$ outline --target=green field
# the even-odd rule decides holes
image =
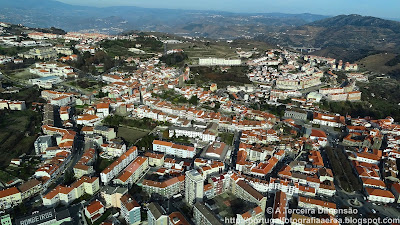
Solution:
[[[201,41],[187,43],[173,44],[168,45],[168,49],[183,49],[188,56],[191,62],[197,64],[197,59],[200,58],[214,57],[219,58],[237,58],[239,57],[236,52],[236,48],[240,48],[245,51],[250,51],[255,48],[259,53],[263,52],[274,47],[262,42],[253,41],[249,40],[236,40],[231,43],[227,43],[226,41],[219,41],[199,42]]]
[[[225,87],[229,85],[236,85],[251,84],[251,82],[247,76],[248,71],[248,67],[244,66],[239,66],[237,67],[232,67],[226,70],[227,71],[222,71],[220,67],[195,67],[191,68],[192,74],[195,74],[194,81],[199,86],[208,85],[212,83],[216,83],[220,87]]]
[[[147,134],[148,136],[149,131],[145,132],[145,131],[130,127],[126,127],[120,126],[118,129],[117,137],[122,137],[122,138],[130,143],[134,143],[139,139],[145,137]]]
[[[25,68],[27,69],[22,69],[16,70],[12,76],[18,79],[27,80],[40,77],[40,76],[33,74],[29,72],[29,68]]]
[[[41,116],[39,113],[29,110],[24,111],[9,112],[1,111],[0,114],[0,151],[2,155],[0,158],[0,167],[7,167],[9,163],[12,158],[16,158],[24,153],[30,154],[33,149],[33,144],[36,139],[38,131],[40,130],[41,120]]]
[[[229,133],[223,132],[224,133],[219,133],[218,136],[221,137],[221,141],[227,144],[228,145],[232,145],[233,140],[234,136],[234,134],[233,133]]]

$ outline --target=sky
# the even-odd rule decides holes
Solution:
[[[298,13],[309,13],[325,15],[356,14],[386,18],[400,18],[399,12],[400,6],[400,0],[337,0],[333,1],[321,0],[57,0],[69,4],[103,7],[110,6],[134,6],[150,8],[190,9],[203,10],[211,10],[235,12],[260,13],[267,13],[276,12],[297,14]]]

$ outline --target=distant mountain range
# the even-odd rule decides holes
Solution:
[[[172,33],[184,35],[199,36],[214,38],[231,38],[255,36],[263,33],[269,30],[273,30],[277,27],[287,27],[300,26],[308,23],[327,18],[327,16],[310,14],[254,13],[235,13],[212,11],[180,10],[168,9],[157,9],[134,7],[107,7],[103,8],[71,5],[56,1],[42,0],[0,0],[0,21],[8,22],[16,24],[22,24],[32,27],[58,27],[68,31],[80,31],[85,30],[100,31],[110,33],[118,33],[122,31],[135,29],[145,31],[154,31]]]
[[[291,28],[282,32],[264,33],[254,39],[274,44],[279,44],[283,46],[308,47],[321,48],[323,49],[315,53],[331,57],[340,58],[350,61],[355,61],[371,54],[386,51],[400,53],[400,22],[382,19],[374,17],[355,15],[341,15],[328,18],[303,25]]]
[[[272,44],[277,44],[284,46],[321,48],[316,54],[351,61],[356,61],[369,55],[384,52],[392,52],[400,55],[400,22],[372,17],[356,15],[341,15],[332,17],[310,14],[258,13],[235,13],[215,11],[185,10],[144,8],[130,6],[126,7],[107,7],[103,8],[71,5],[52,0],[0,0],[0,21],[9,22],[15,24],[22,24],[26,26],[44,28],[55,27],[70,31],[88,31],[115,34],[131,30],[164,32],[172,34],[194,36],[218,39],[245,39],[252,38]]]

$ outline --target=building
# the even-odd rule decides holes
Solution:
[[[53,146],[52,135],[46,135],[44,136],[39,136],[34,143],[34,146],[36,155],[38,155],[45,151],[48,147],[52,147]]]
[[[303,197],[300,196],[298,202],[298,206],[302,208],[309,208],[316,209],[320,212],[328,213],[332,215],[335,215],[336,213],[336,204],[334,203],[316,199]]]
[[[148,218],[148,224],[151,225],[167,225],[168,223],[168,218],[169,218],[166,214],[165,210],[158,204],[153,202],[152,202],[146,207],[148,208],[147,212]]]
[[[26,106],[25,101],[18,101],[6,100],[0,99],[0,110],[4,109],[8,109],[14,111],[19,111],[26,110]]]
[[[169,128],[169,137],[173,137],[174,136],[178,137],[182,136],[186,136],[190,138],[194,138],[203,141],[207,142],[211,142],[215,141],[218,135],[217,134],[217,129],[213,129],[213,125],[211,124],[208,128],[192,127],[179,127],[173,126]]]
[[[214,58],[200,58],[199,61],[199,65],[202,66],[239,66],[242,64],[241,59],[232,59]]]
[[[260,224],[259,222],[263,221],[264,216],[264,212],[262,210],[260,206],[258,206],[242,214],[237,214],[236,220],[236,224],[241,225],[255,225]],[[273,222],[272,224],[274,224]]]
[[[372,202],[387,203],[393,203],[395,200],[395,196],[394,196],[391,191],[379,189],[366,187],[365,190],[367,194],[367,199]]]
[[[319,113],[315,112],[313,115],[313,119],[311,122],[311,123],[316,124],[334,127],[338,127],[339,128],[344,126],[345,124],[345,119],[343,116],[337,115],[331,115]]]
[[[31,179],[18,186],[19,191],[20,189],[22,199],[27,199],[31,197],[40,192],[42,187],[42,183],[38,180],[33,178],[34,179]]]
[[[78,224],[79,222],[78,211],[81,210],[76,208],[78,207],[72,207],[74,208],[69,208],[61,211],[57,211],[54,209],[50,209],[43,211],[38,212],[24,217],[15,219],[15,225],[36,225],[59,224]]]
[[[121,197],[120,202],[121,200],[121,215],[125,220],[128,225],[137,225],[141,223],[141,214],[140,210],[141,208],[139,204],[133,199],[131,195],[127,194],[126,194]]]
[[[287,197],[285,193],[281,191],[277,191],[279,192],[276,192],[274,202],[273,211],[271,224],[277,224],[284,225],[287,217],[286,213],[287,201]]]
[[[146,151],[145,156],[148,157],[149,161],[149,165],[152,166],[157,167],[161,167],[164,163],[164,158],[165,160],[164,154],[160,154],[148,152],[147,153]]]
[[[140,156],[139,156],[131,163],[130,163],[119,176],[113,180],[114,184],[126,186],[130,186],[134,183],[138,181],[140,177],[146,173],[149,168],[148,158]]]
[[[203,176],[196,170],[191,170],[186,172],[185,181],[185,201],[189,206],[193,206],[195,202],[199,201],[203,201],[204,193],[204,183]]]
[[[106,186],[102,189],[101,194],[101,195],[105,202],[105,207],[108,208],[113,207],[117,208],[121,208],[121,197],[127,193],[128,192],[128,188],[124,187],[116,187],[110,186]]]
[[[94,148],[88,148],[90,149],[86,149],[84,153],[80,159],[76,164],[73,169],[74,173],[74,177],[78,179],[83,176],[86,175],[90,175],[95,172],[93,165],[96,160],[97,156],[96,151]]]
[[[111,140],[116,138],[117,135],[114,129],[115,128],[110,128],[106,126],[95,126],[92,133],[101,135],[106,138],[107,141]]]
[[[180,212],[172,212],[169,216],[169,224],[172,225],[190,225],[190,224]]]
[[[224,142],[214,142],[211,144],[206,148],[204,150],[201,155],[201,157],[211,159],[216,159],[222,161],[224,161],[225,158],[229,148]]]
[[[110,104],[108,103],[100,103],[96,105],[97,113],[98,116],[103,118],[108,116],[110,113]]]
[[[391,186],[391,190],[395,197],[397,203],[400,203],[400,184],[398,183],[396,183]]]
[[[61,203],[65,205],[69,204],[80,197],[85,194],[94,195],[100,188],[99,181],[99,177],[90,177],[84,176],[79,179],[69,186],[59,185],[55,188],[46,194],[42,197],[43,205],[47,207],[53,207],[58,204]]]
[[[292,109],[290,110],[286,110],[284,116],[284,117],[289,118],[300,120],[302,120],[304,121],[308,119],[308,113],[307,111]]]
[[[92,223],[99,219],[104,213],[105,212],[105,208],[103,204],[98,200],[97,199],[93,201],[89,204],[89,205],[85,207],[84,212],[86,217],[90,219]]]
[[[15,187],[11,187],[0,191],[0,209],[5,210],[3,209],[8,209],[16,206],[22,203],[22,196],[20,191]]]
[[[12,225],[12,223],[11,218],[9,214],[5,214],[7,215],[2,215],[0,218],[0,224],[3,225]]]
[[[260,193],[248,184],[243,180],[238,180],[232,189],[233,189],[233,194],[239,198],[255,203],[262,208],[263,211],[265,211],[266,204],[267,198]]]
[[[194,205],[193,211],[194,223],[197,225],[223,225],[223,224],[214,214],[211,210],[202,203],[198,202],[197,201]]]
[[[182,175],[180,176],[171,178],[162,182],[160,182],[149,180],[144,179],[142,183],[142,187],[149,195],[154,194],[152,193],[158,194],[166,198],[170,198],[179,193],[183,192],[184,190],[184,185],[185,177],[186,176]]]
[[[138,149],[134,146],[127,151],[123,154],[109,166],[100,173],[101,182],[105,185],[107,184],[116,176],[126,167],[137,157],[138,153]]]
[[[157,140],[153,140],[153,150],[155,151],[164,153],[169,155],[173,155],[182,158],[192,158],[194,157],[196,153],[196,149],[194,147],[176,144],[169,142]]]

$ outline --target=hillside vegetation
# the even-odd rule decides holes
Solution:
[[[352,62],[359,60],[371,54],[375,54],[384,51],[400,53],[400,22],[386,20],[374,17],[369,17],[357,15],[342,15],[317,21],[302,26],[291,28],[284,32],[264,34],[255,39],[262,40],[269,43],[279,44],[283,46],[309,47],[322,48],[322,50],[311,54],[314,54],[337,58]]]

